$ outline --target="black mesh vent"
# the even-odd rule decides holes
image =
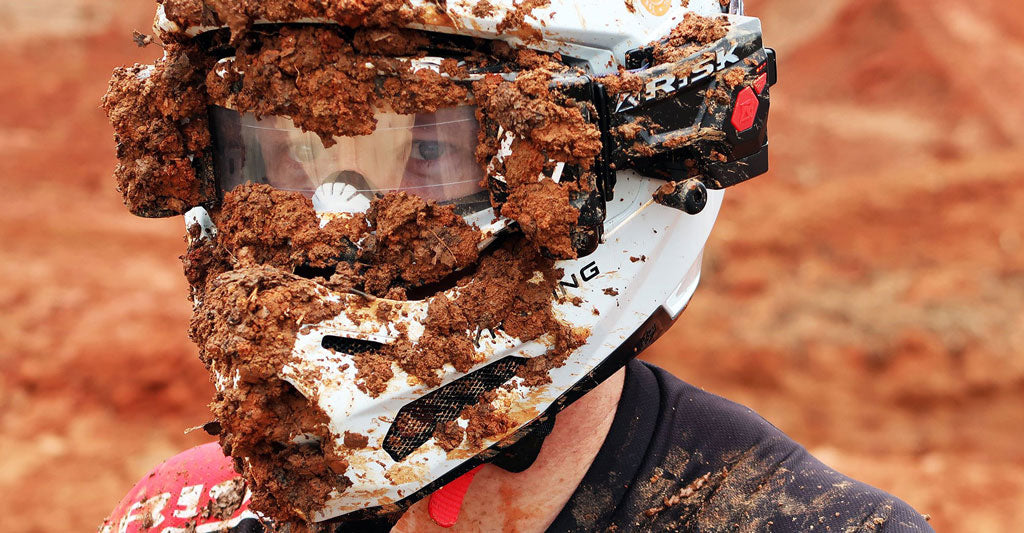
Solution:
[[[437,425],[457,418],[465,406],[477,403],[480,396],[505,384],[527,360],[525,358],[509,356],[465,376],[406,405],[400,410],[385,439],[384,449],[396,461],[400,461],[430,439]]]
[[[378,351],[383,348],[384,344],[372,341],[335,336],[323,336],[321,346],[326,349],[332,349],[338,352],[352,355]]]

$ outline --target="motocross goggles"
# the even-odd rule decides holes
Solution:
[[[488,192],[481,186],[486,176],[474,156],[479,130],[473,106],[463,106],[441,109],[433,113],[403,114],[380,110],[375,113],[376,129],[369,135],[334,138],[331,146],[325,146],[318,135],[298,129],[289,117],[275,116],[257,117],[251,113],[241,113],[221,106],[212,106],[210,112],[214,151],[214,173],[221,195],[244,183],[262,183],[283,190],[300,192],[312,200],[315,209],[320,212],[339,213],[365,213],[375,195],[401,191],[444,205],[453,205],[460,215],[469,216],[491,208]]]
[[[382,107],[375,111],[376,128],[371,135],[334,138],[325,143],[312,134],[300,131],[287,116],[253,116],[233,110],[230,93],[206,108],[213,146],[191,153],[169,152],[162,168],[153,169],[127,157],[152,149],[134,138],[130,127],[118,135],[119,149],[125,152],[118,176],[125,201],[132,213],[153,218],[181,214],[194,207],[216,208],[225,193],[242,183],[255,182],[304,193],[321,213],[354,213],[366,210],[373,196],[398,190],[449,206],[485,233],[496,234],[511,224],[499,215],[510,194],[505,163],[517,146],[513,127],[488,109],[461,104],[432,113],[401,115]],[[775,55],[762,44],[760,23],[755,18],[733,18],[723,39],[677,47],[665,39],[624,51],[623,71],[602,77],[585,59],[556,55],[563,68],[553,72],[549,84],[554,104],[568,109],[573,106],[600,131],[601,151],[591,161],[562,162],[557,154],[545,154],[544,177],[559,182],[576,182],[568,201],[580,213],[571,239],[578,258],[592,252],[600,241],[607,212],[619,175],[626,172],[675,184],[671,189],[653,197],[654,201],[693,214],[703,209],[707,189],[722,189],[767,172],[769,89],[776,81]],[[421,51],[441,54],[396,60],[409,62],[413,72],[428,68],[438,73],[445,58],[460,61],[455,74],[442,74],[469,91],[475,83],[496,75],[511,83],[521,76],[516,64],[487,51],[480,43],[426,32],[430,45]],[[218,64],[213,73],[227,68],[237,51],[212,33],[206,54]],[[156,83],[150,67],[124,71],[137,84]],[[498,150],[484,165],[470,156],[481,141]],[[150,93],[137,91],[120,95],[122,108],[151,105],[148,101],[129,97]],[[200,123],[188,119],[164,125],[171,130]]]

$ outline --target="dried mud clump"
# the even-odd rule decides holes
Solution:
[[[218,241],[240,266],[266,265],[281,269],[290,270],[299,265],[325,266],[331,261],[337,261],[336,255],[351,245],[340,230],[340,225],[333,226],[326,231],[321,231],[318,219],[309,200],[300,194],[279,190],[267,185],[254,184],[237,188],[226,196],[222,208],[215,216],[219,233]]]
[[[533,10],[550,5],[550,0],[522,0],[516,4],[514,9],[507,12],[496,28],[499,33],[502,33],[517,29],[521,31],[526,30],[524,36],[527,41],[538,40],[542,36],[535,30],[531,32],[525,24],[526,17],[532,15]]]
[[[493,393],[483,395],[476,404],[465,407],[459,417],[469,420],[466,430],[466,439],[472,448],[478,449],[483,447],[486,439],[496,436],[505,434],[516,426],[515,422],[509,415],[493,406]]]
[[[378,278],[378,283],[393,275],[388,284],[396,279],[415,285],[438,281],[453,272],[469,266],[477,259],[480,236],[479,231],[469,226],[464,219],[456,214],[452,206],[440,206],[400,191],[375,200],[367,216],[370,226],[376,229],[373,239],[372,259],[378,270],[386,265],[387,272]],[[385,287],[369,287],[376,292],[381,292]]]
[[[253,508],[284,519],[302,519],[321,507],[332,489],[345,487],[350,483],[343,475],[347,466],[342,453],[331,448],[333,442],[326,415],[292,386],[279,377],[279,370],[290,359],[295,337],[303,321],[314,322],[333,317],[341,311],[341,304],[326,303],[324,289],[312,282],[267,266],[238,269],[221,275],[208,285],[203,304],[193,317],[189,334],[200,348],[202,361],[217,379],[234,385],[221,388],[210,406],[221,425],[220,440],[225,452],[245,461],[236,463],[253,492]]]
[[[200,169],[208,168],[210,136],[206,115],[207,99],[202,83],[204,68],[209,62],[197,49],[187,45],[166,47],[166,57],[154,66],[135,65],[116,69],[102,102],[114,130],[118,161],[115,175],[118,189],[132,213],[136,215],[158,217],[178,214],[213,197],[212,181]]]
[[[733,89],[741,84],[745,82],[746,76],[744,69],[734,68],[728,70],[721,76],[721,80],[731,89]]]
[[[365,448],[368,444],[368,436],[356,433],[346,431],[344,434],[343,442],[346,447],[354,449],[358,449]]]
[[[492,16],[497,8],[487,0],[478,0],[473,3],[473,7],[471,13],[474,17],[483,18]]]
[[[551,90],[553,74],[550,70],[541,69],[523,72],[513,81],[508,81],[496,75],[491,75],[473,85],[473,92],[482,117],[494,121],[521,138],[534,143],[552,159],[589,167],[601,149],[600,132],[595,124],[585,119],[579,103],[569,99],[559,102]]]
[[[391,53],[415,57],[423,54],[424,36],[405,30],[358,30],[351,39],[336,27],[285,27],[274,33],[251,32],[238,37],[235,58],[226,60],[207,73],[206,84],[212,100],[242,112],[252,112],[259,116],[277,115],[291,117],[297,127],[317,133],[326,147],[335,144],[334,137],[367,135],[373,132],[376,124],[374,111],[381,108],[400,113],[433,112],[440,108],[455,106],[465,101],[468,90],[429,68],[414,70],[410,62],[391,57]],[[381,48],[367,53],[376,41]]]
[[[499,331],[523,341],[545,339],[549,346],[548,353],[534,359],[536,363],[525,365],[521,374],[533,384],[545,383],[547,370],[560,365],[572,350],[582,345],[588,335],[569,327],[554,316],[551,307],[555,286],[562,275],[561,270],[554,267],[554,260],[544,256],[523,239],[515,239],[480,259],[475,271],[471,276],[459,282],[452,299],[448,294],[438,294],[430,298],[424,332],[415,344],[404,338],[387,346],[383,352],[386,360],[394,361],[406,372],[433,387],[441,383],[441,371],[448,363],[461,372],[467,372],[479,361],[475,346],[482,335],[493,335]],[[375,395],[383,391],[383,387],[377,388],[367,387],[368,394]]]
[[[615,96],[619,94],[633,94],[638,93],[644,89],[645,81],[642,77],[635,73],[630,72],[621,66],[619,72],[613,75],[605,76],[598,78],[597,81],[603,85],[611,96]]]
[[[554,267],[554,261],[537,252],[527,241],[519,240],[510,243],[482,259],[473,278],[460,286],[450,310],[453,314],[443,324],[452,329],[467,326],[470,331],[485,333],[499,330],[524,341],[546,338],[549,349],[545,355],[533,358],[518,373],[531,384],[548,383],[547,370],[561,365],[570,352],[584,343],[590,332],[570,327],[555,316],[551,306],[553,295],[562,271]],[[432,299],[431,308],[437,303]]]
[[[667,39],[654,44],[653,56],[657,64],[674,62],[685,58],[693,54],[703,46],[714,42],[722,38],[728,33],[729,23],[727,19],[719,17],[706,17],[692,13],[686,13],[682,22],[673,29]]]
[[[455,419],[437,425],[432,436],[440,447],[447,452],[449,452],[460,446],[464,439],[464,431]]]
[[[167,18],[181,29],[199,26],[230,26],[233,35],[240,35],[256,21],[290,21],[307,18],[331,21],[347,26],[398,26],[407,24],[429,14],[412,9],[406,0],[347,0],[327,1],[237,0],[157,0],[163,6]]]
[[[476,156],[482,165],[492,161],[497,152],[496,136],[489,137],[488,123],[496,124],[515,135],[511,155],[500,162],[501,170],[511,192],[500,213],[517,222],[531,241],[554,257],[575,258],[570,232],[578,221],[579,211],[569,205],[569,195],[588,181],[556,183],[550,180],[538,180],[541,175],[553,171],[552,160],[577,165],[586,173],[603,147],[597,125],[584,118],[585,105],[568,98],[560,100],[551,91],[552,71],[542,68],[524,72],[511,82],[493,74],[474,84],[473,91],[478,107],[478,118],[483,126]]]
[[[244,184],[226,194],[220,209],[211,214],[217,226],[217,234],[211,238],[200,238],[198,225],[190,228],[190,247],[183,258],[186,276],[192,284],[194,297],[201,297],[208,283],[221,273],[259,266],[271,267],[287,273],[298,272],[331,289],[348,292],[352,289],[382,297],[396,296],[396,291],[435,282],[471,265],[477,258],[480,233],[455,214],[452,206],[441,206],[401,192],[388,194],[373,200],[369,212],[331,220],[322,227],[311,201],[300,193],[280,190],[264,184]]]
[[[502,208],[502,215],[517,221],[524,234],[533,242],[543,243],[544,250],[557,257],[572,258],[576,256],[569,233],[575,226],[580,212],[569,204],[570,190],[576,190],[576,184],[559,184],[549,180],[544,180],[531,183],[527,183],[515,188]]]

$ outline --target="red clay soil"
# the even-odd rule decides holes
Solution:
[[[1024,237],[1019,214],[1024,208],[1024,146],[1015,132],[1024,120],[1024,105],[1005,105],[1024,80],[1024,18],[990,0],[972,2],[893,0],[748,0],[748,9],[764,18],[766,42],[779,50],[782,81],[773,91],[772,173],[730,191],[706,255],[703,284],[680,322],[644,356],[698,385],[751,406],[838,469],[893,492],[932,517],[938,531],[1010,531],[1024,519],[1024,429],[1024,314]],[[36,0],[4,11],[11,28],[1,36],[0,93],[0,240],[4,245],[0,288],[0,495],[0,531],[91,531],[144,473],[165,458],[211,437],[182,431],[210,420],[206,403],[214,393],[187,332],[191,308],[178,257],[183,251],[181,219],[143,220],[127,214],[109,176],[115,164],[108,124],[97,104],[114,66],[159,57],[160,48],[137,49],[130,30],[147,31],[152,14],[150,2]]]

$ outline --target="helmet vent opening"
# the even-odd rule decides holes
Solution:
[[[337,336],[327,335],[322,338],[321,347],[350,355],[355,355],[378,351],[384,347],[383,343],[373,341],[343,337]]]
[[[458,418],[464,408],[477,403],[482,395],[500,387],[513,377],[527,359],[520,357],[509,356],[458,379],[406,405],[399,411],[384,440],[384,450],[396,461],[401,461],[431,438],[438,424],[442,424]]]
[[[308,279],[322,278],[329,279],[336,273],[336,265],[325,267],[314,267],[307,264],[295,266],[294,273],[296,275]]]

